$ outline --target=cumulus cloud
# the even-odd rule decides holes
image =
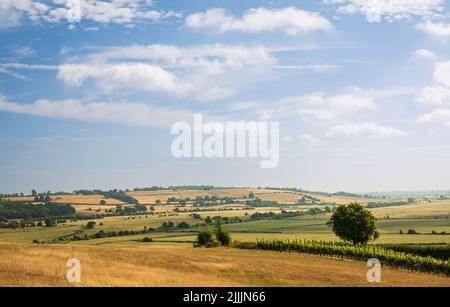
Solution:
[[[27,16],[32,22],[43,21],[54,23],[58,23],[63,21],[76,22],[86,20],[102,24],[130,24],[146,22],[146,21],[153,22],[174,16],[181,17],[181,14],[171,11],[165,12],[152,9],[153,1],[143,0],[113,0],[109,1],[91,0],[79,0],[75,1],[59,0],[48,1],[26,0],[2,0],[0,3],[0,17],[6,17],[0,19],[0,28],[18,26],[23,15]]]
[[[173,74],[158,66],[154,65],[139,63],[123,63],[119,64],[92,65],[84,64],[69,64],[61,65],[58,72],[58,78],[62,80],[67,84],[75,86],[81,86],[87,79],[91,78],[95,80],[105,92],[110,92],[116,89],[120,89],[125,88],[156,92],[164,92],[176,95],[182,95],[191,90],[191,85],[180,80]]]
[[[437,38],[442,38],[444,39],[450,37],[450,24],[444,23],[434,23],[429,21],[427,22],[416,25],[416,28],[424,32],[429,35],[433,36]]]
[[[418,118],[419,123],[426,123],[443,124],[449,127],[450,127],[450,109],[446,109],[440,108],[428,113],[423,115]]]
[[[439,15],[443,10],[444,0],[365,0],[324,0],[324,2],[328,4],[337,5],[337,12],[345,14],[364,14],[369,22],[380,22],[384,19],[390,22],[407,19],[414,16],[425,17],[431,17]]]
[[[182,120],[189,121],[193,119],[193,113],[188,110],[179,109],[164,107],[155,107],[145,104],[124,102],[112,103],[94,102],[84,103],[78,100],[68,100],[56,101],[41,99],[29,104],[10,102],[4,97],[0,95],[0,111],[4,111],[60,119],[69,119],[90,122],[106,122],[144,127],[158,127],[169,128],[174,122]]]
[[[65,50],[64,55],[68,58],[67,62],[57,66],[33,64],[9,63],[0,63],[0,67],[11,72],[12,69],[21,70],[41,69],[46,70],[58,70],[57,78],[70,86],[80,87],[86,83],[92,82],[108,93],[116,90],[127,89],[151,92],[156,92],[186,97],[195,101],[204,102],[223,100],[233,96],[248,84],[266,80],[273,77],[273,72],[277,69],[294,69],[288,65],[286,67],[278,65],[278,60],[271,49],[258,45],[251,46],[243,45],[209,44],[183,47],[172,45],[153,44],[95,48],[88,49],[86,53],[70,57],[70,51]],[[315,73],[321,73],[335,69],[334,65],[305,65],[299,69],[307,69]]]
[[[426,105],[438,105],[436,106],[445,105],[450,105],[450,89],[440,86],[427,86],[429,87],[424,87],[418,94],[416,99],[417,101]]]
[[[446,61],[446,62],[437,63],[433,74],[433,78],[439,83],[447,87],[450,87],[450,61]]]
[[[107,91],[123,88],[130,88],[145,91],[161,91],[185,96],[201,102],[220,100],[230,97],[244,84],[261,80],[276,62],[276,58],[265,48],[260,46],[245,46],[217,44],[188,47],[180,47],[172,45],[162,45],[157,44],[144,46],[139,45],[105,48],[97,50],[74,63],[62,64],[57,77],[67,84],[74,86],[80,86],[89,79],[93,80],[103,89]]]
[[[445,61],[443,62],[436,62],[434,70],[433,77],[436,83],[433,85],[425,87],[418,92],[416,99],[416,101],[425,105],[437,107],[438,108],[428,113],[422,115],[418,118],[418,122],[425,123],[444,124],[442,125],[450,126],[450,110],[446,108],[450,107],[450,61]]]
[[[302,10],[294,7],[287,7],[282,9],[254,8],[245,12],[242,18],[238,18],[229,13],[225,9],[219,8],[208,9],[206,12],[200,12],[187,16],[185,23],[186,26],[193,29],[209,29],[220,32],[237,31],[252,33],[256,33],[278,31],[282,31],[290,35],[296,35],[320,30],[325,31],[331,30],[333,26],[326,18],[322,17],[319,13]]]
[[[399,129],[380,125],[375,123],[363,123],[359,124],[349,123],[342,124],[336,125],[328,129],[326,136],[330,138],[333,137],[348,137],[346,138],[355,137],[367,137],[375,139],[395,137],[407,135],[406,132]]]

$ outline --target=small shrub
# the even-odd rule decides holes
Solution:
[[[96,222],[94,221],[89,221],[86,225],[86,229],[93,229],[96,224]]]
[[[211,231],[207,229],[202,229],[204,230],[199,231],[197,235],[197,243],[201,245],[201,246],[205,246],[209,243],[215,242],[214,241],[213,235]]]

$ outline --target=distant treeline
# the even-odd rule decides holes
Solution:
[[[75,209],[67,204],[49,203],[38,205],[22,202],[0,202],[0,220],[19,219],[27,219],[31,218],[34,219],[50,217],[70,216],[75,214]]]
[[[114,190],[105,191],[99,190],[78,190],[74,191],[74,194],[83,195],[101,195],[107,198],[115,199],[124,202],[128,204],[138,204],[138,200],[128,195],[123,191],[114,189]]]
[[[375,202],[369,202],[366,206],[366,208],[372,209],[375,208],[388,207],[401,206],[413,203],[415,201],[408,200],[410,201],[404,201],[386,202],[379,202],[381,203]]]
[[[229,189],[243,189],[243,187],[224,187],[209,185],[183,185],[179,186],[171,186],[165,187],[159,186],[145,187],[139,188],[135,188],[132,190],[136,192],[143,191],[148,191],[169,190],[208,190]]]
[[[250,220],[254,221],[257,220],[277,220],[294,217],[304,216],[309,215],[313,215],[331,212],[331,208],[327,207],[326,206],[325,210],[322,210],[318,208],[312,208],[307,211],[290,211],[290,212],[283,210],[279,214],[274,212],[269,212],[261,213],[257,212],[253,214],[250,216]]]
[[[372,196],[365,194],[364,195],[352,193],[342,191],[334,193],[331,193],[319,191],[312,191],[306,190],[299,188],[292,188],[286,187],[288,188],[271,187],[267,187],[261,188],[263,187],[258,187],[258,189],[267,189],[284,191],[288,191],[300,193],[306,193],[319,195],[324,196],[336,196],[353,197],[362,198],[362,197],[369,198]]]
[[[281,205],[278,202],[274,201],[264,201],[258,198],[250,200],[248,200],[244,203],[248,206],[251,207],[270,207],[277,206]]]

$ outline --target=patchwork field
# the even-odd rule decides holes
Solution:
[[[365,275],[367,269],[363,263],[324,258],[316,256],[294,255],[252,250],[238,250],[230,248],[206,249],[196,249],[192,247],[198,231],[212,226],[206,220],[218,216],[229,220],[224,226],[234,241],[254,242],[258,239],[298,239],[332,241],[340,241],[326,224],[335,205],[357,201],[363,204],[404,201],[404,199],[375,199],[358,197],[326,196],[288,191],[261,189],[219,189],[215,190],[171,190],[130,192],[126,193],[146,206],[147,211],[136,215],[112,216],[110,210],[119,205],[132,208],[134,205],[100,195],[65,195],[51,196],[51,203],[66,203],[72,205],[78,213],[90,218],[76,220],[66,219],[51,227],[42,226],[10,228],[0,228],[0,282],[4,285],[66,285],[62,272],[66,270],[64,262],[69,255],[80,257],[86,269],[81,286],[97,285],[198,285],[261,285],[265,286],[338,285],[366,286]],[[377,225],[382,236],[371,244],[437,244],[447,247],[450,243],[450,200],[419,200],[409,203],[370,209],[378,219]],[[409,272],[396,269],[386,269],[382,285],[449,285],[450,278]],[[282,213],[295,213],[290,217],[253,219],[254,213],[278,215]],[[9,200],[20,201],[31,197],[8,197]],[[88,221],[96,222],[92,228],[85,227]],[[199,204],[195,199],[199,197],[207,202]],[[163,228],[162,224],[171,222],[173,226]],[[229,203],[224,203],[227,197],[233,200]],[[254,200],[262,201],[254,206]],[[106,213],[111,216],[99,216]],[[44,244],[30,244],[36,242]]]

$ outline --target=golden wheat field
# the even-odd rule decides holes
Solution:
[[[112,247],[80,246],[0,244],[0,286],[7,286],[344,286],[371,286],[366,279],[367,268],[364,263],[305,255],[262,251],[221,248],[212,249],[196,248],[186,244],[182,245],[145,243],[140,246],[120,246]],[[383,268],[381,286],[450,286],[450,279],[442,276],[410,272],[397,269]],[[81,264],[81,283],[68,283],[65,278],[67,270],[66,263],[69,258],[78,258]]]

